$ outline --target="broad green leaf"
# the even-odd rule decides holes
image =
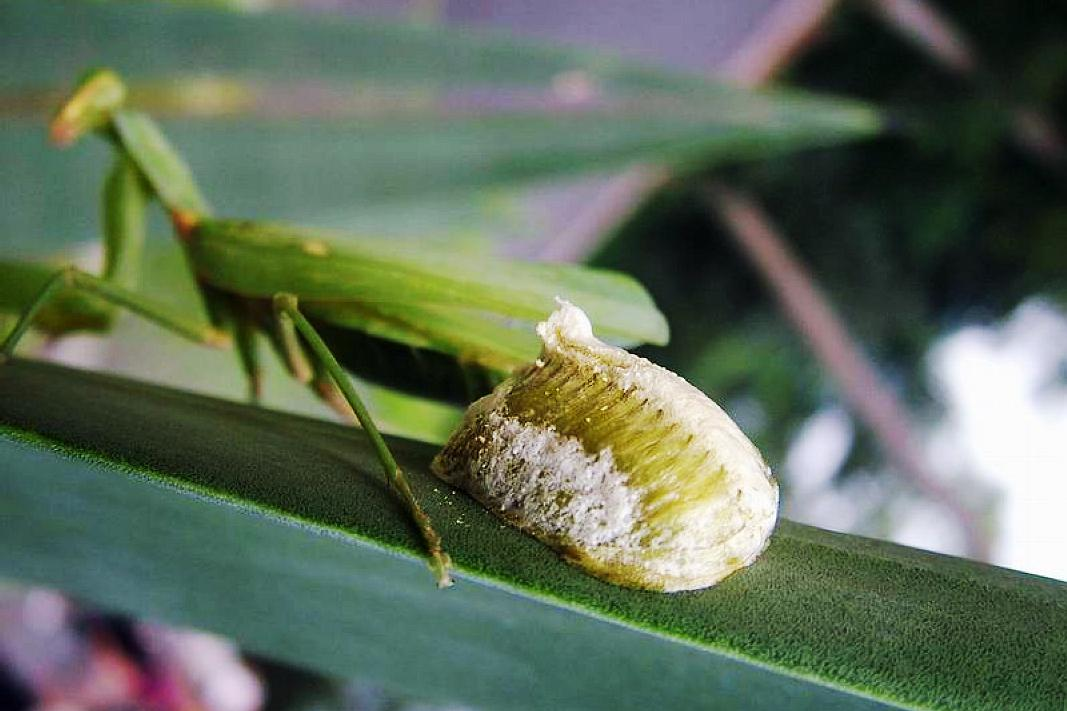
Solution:
[[[134,78],[164,84],[204,73],[254,87],[297,82],[326,83],[342,95],[387,91],[402,95],[398,110],[314,120],[252,118],[219,122],[187,120],[165,126],[209,197],[225,214],[315,221],[318,215],[458,194],[554,175],[614,168],[641,160],[703,166],[718,160],[757,156],[868,136],[880,129],[880,119],[870,108],[851,102],[796,93],[754,93],[715,84],[705,78],[631,64],[612,57],[535,46],[502,36],[486,36],[443,28],[419,28],[272,13],[251,16],[141,3],[48,3],[8,0],[0,3],[0,61],[7,70],[0,80],[11,96],[4,102],[18,114],[22,93],[61,90],[88,66],[107,64]],[[0,216],[0,229],[22,252],[37,252],[97,233],[84,205],[99,188],[100,146],[60,154],[44,145],[41,124],[22,117],[0,128],[0,189],[13,207]],[[487,87],[521,95],[501,108],[476,96]],[[572,104],[559,90],[560,80],[576,80],[589,91]]]
[[[492,708],[634,708],[798,709],[907,707],[966,709],[1061,709],[1067,692],[1063,661],[1067,656],[1067,584],[974,563],[783,522],[759,562],[707,591],[669,595],[624,590],[588,577],[426,473],[432,448],[402,440],[390,440],[455,559],[460,577],[454,589],[437,592],[422,560],[417,537],[377,476],[370,449],[356,430],[18,359],[0,368],[0,517],[0,572],[9,577],[52,585],[114,609],[231,635],[251,650],[336,676],[359,676],[417,696]]]

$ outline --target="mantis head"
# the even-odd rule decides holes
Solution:
[[[87,73],[81,80],[74,91],[60,107],[50,125],[50,135],[53,142],[61,146],[70,145],[86,133],[102,128],[110,123],[112,113],[124,104],[127,92],[125,84],[116,72],[106,68],[98,68]]]

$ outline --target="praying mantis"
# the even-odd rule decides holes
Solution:
[[[0,311],[20,314],[0,347],[1,364],[32,326],[56,338],[79,330],[107,331],[118,309],[126,309],[198,344],[235,350],[253,402],[261,391],[260,346],[265,340],[289,372],[337,411],[358,421],[373,447],[386,479],[420,533],[439,587],[451,586],[451,560],[344,368],[369,379],[438,399],[466,403],[485,393],[512,370],[537,357],[537,341],[528,325],[550,313],[558,296],[582,305],[604,335],[621,344],[667,342],[667,324],[643,287],[625,275],[574,265],[553,265],[500,260],[475,262],[447,251],[271,223],[214,217],[190,170],[152,119],[126,105],[126,84],[112,69],[95,69],[85,75],[59,109],[49,128],[53,142],[66,146],[93,132],[114,148],[114,161],[104,187],[103,212],[104,268],[98,276],[70,266],[57,270],[44,264],[0,261]],[[147,209],[155,201],[169,216],[206,310],[206,323],[177,313],[136,291]]]

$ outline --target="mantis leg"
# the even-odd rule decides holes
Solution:
[[[259,364],[258,335],[249,318],[238,320],[234,327],[234,332],[238,357],[248,384],[248,395],[250,403],[259,405],[262,391],[262,378]]]
[[[195,342],[216,347],[226,347],[231,342],[228,334],[173,313],[170,309],[146,299],[141,295],[105,280],[88,274],[71,266],[58,272],[49,280],[22,314],[0,348],[0,363],[10,357],[19,341],[29,328],[36,316],[47,303],[64,289],[80,290],[94,295],[107,302],[127,309],[164,328]]]
[[[105,239],[104,266],[102,278],[119,286],[129,289],[135,288],[139,280],[142,254],[146,230],[145,225],[146,210],[149,197],[147,188],[134,163],[119,153],[105,183],[103,202],[103,231]]]
[[[254,405],[258,405],[260,401],[262,378],[259,362],[259,334],[256,325],[264,320],[259,316],[269,314],[269,305],[263,307],[199,281],[198,289],[205,311],[212,326],[219,330],[233,335],[236,354],[247,385],[248,401]],[[257,314],[257,306],[263,313]]]
[[[386,478],[410,514],[424,540],[431,558],[430,565],[436,576],[438,587],[447,587],[453,584],[449,573],[451,562],[448,554],[443,551],[440,538],[433,528],[428,516],[419,505],[405,476],[399,467],[364,405],[352,386],[350,379],[316,331],[299,310],[297,296],[282,293],[274,296],[274,308],[278,319],[289,319],[306,344],[313,355],[331,377],[352,409],[375,449]]]
[[[299,339],[293,319],[287,318],[275,318],[273,337],[277,349],[291,376],[301,383],[309,383],[313,377],[313,367],[309,362]],[[274,311],[278,313],[277,304]]]

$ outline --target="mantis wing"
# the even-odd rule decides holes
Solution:
[[[532,326],[555,309],[557,295],[584,307],[602,336],[619,344],[662,343],[668,338],[666,321],[642,286],[626,275],[576,265],[531,263],[458,255],[443,250],[396,245],[382,240],[340,235],[280,225],[204,219],[185,241],[199,280],[222,291],[260,300],[282,291],[294,293],[341,363],[353,372],[371,380],[428,397],[464,403],[484,394],[515,368],[536,359],[540,348]]]
[[[571,264],[541,264],[457,254],[437,248],[399,245],[381,240],[281,225],[205,218],[185,242],[198,278],[223,290],[249,297],[268,297],[281,290],[296,293],[305,304],[351,302],[375,308],[408,309],[403,320],[416,326],[440,317],[442,310],[480,312],[491,318],[534,322],[547,317],[554,307],[557,295],[583,307],[602,337],[616,342],[665,344],[669,336],[667,322],[641,284],[623,274]]]

